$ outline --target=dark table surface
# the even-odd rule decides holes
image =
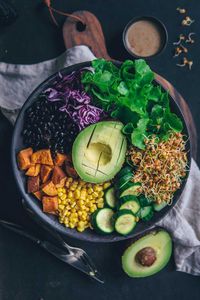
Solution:
[[[127,247],[127,242],[112,244],[94,244],[79,242],[75,240],[69,240],[74,245],[80,246],[87,250],[104,276],[107,283],[103,285],[93,282],[79,272],[60,262],[27,240],[0,228],[0,300],[75,299],[118,300],[139,299],[172,299],[200,299],[200,278],[175,271],[173,259],[164,270],[155,276],[144,279],[130,279],[122,272],[120,260],[123,250]],[[199,114],[200,110],[199,91],[199,81],[200,71],[199,56],[200,50],[199,46],[200,28],[199,24],[200,14],[200,1],[172,0],[91,0],[58,0],[51,2],[55,7],[70,12],[82,9],[89,10],[97,15],[102,24],[106,39],[108,50],[112,57],[121,60],[129,57],[122,45],[122,31],[127,22],[133,17],[140,15],[153,15],[161,19],[166,25],[169,35],[169,41],[166,51],[160,56],[149,61],[152,68],[172,82],[185,98],[191,109],[198,131],[200,127]],[[11,2],[17,7],[19,14],[18,20],[11,27],[0,28],[0,61],[12,63],[30,64],[53,58],[65,51],[62,36],[62,31],[52,25],[47,11],[39,0],[12,0]],[[12,133],[12,125],[0,114],[0,186],[1,194],[0,217],[23,223],[26,227],[30,228],[39,233],[42,229],[27,217],[21,206],[19,193],[13,178],[10,163],[10,145]],[[191,30],[197,33],[196,42],[191,48],[188,56],[195,61],[192,71],[175,67],[176,61],[172,57],[172,43],[183,30],[180,25],[181,17],[176,10],[176,6],[183,6],[196,21]],[[58,17],[59,25],[64,21],[63,17]]]

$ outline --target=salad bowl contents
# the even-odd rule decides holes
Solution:
[[[20,130],[17,131],[21,141],[14,151],[14,165],[17,157],[18,169],[14,173],[23,180],[20,187],[25,197],[32,201],[38,201],[37,207],[51,218],[57,218],[62,225],[62,233],[76,230],[81,234],[90,231],[101,239],[102,235],[118,237],[115,240],[132,235],[147,228],[152,221],[171,205],[177,200],[176,193],[183,188],[189,165],[187,132],[182,115],[177,107],[175,111],[171,107],[170,97],[154,79],[154,74],[145,61],[141,59],[133,61],[128,60],[119,65],[102,59],[96,59],[91,63],[92,68],[87,64],[66,74],[62,71],[41,87],[30,103],[26,104],[22,111]],[[17,141],[15,137],[13,144]]]

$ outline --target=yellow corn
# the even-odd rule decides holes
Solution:
[[[75,180],[71,177],[66,180],[65,187],[57,189],[58,195],[58,204],[59,222],[64,224],[67,227],[72,228],[76,228],[80,232],[84,231],[86,228],[91,227],[90,220],[90,215],[98,208],[104,208],[104,200],[103,198],[105,189],[110,186],[109,182],[102,184],[95,184],[87,183],[81,180]]]

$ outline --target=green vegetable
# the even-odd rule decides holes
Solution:
[[[109,187],[105,193],[105,202],[107,205],[108,206],[111,208],[115,208],[117,201],[115,194],[115,190],[114,187],[110,187],[110,189]]]
[[[124,209],[119,211],[114,215],[115,225],[115,231],[122,235],[127,235],[131,233],[136,225],[136,219],[131,210]]]
[[[152,201],[152,200],[147,198],[143,195],[139,196],[139,201],[141,206],[143,207],[151,205]]]
[[[112,62],[101,59],[95,59],[92,63],[95,72],[89,72],[87,71],[82,74],[82,82],[86,91],[92,94],[94,104],[105,110],[111,117],[119,120],[125,125],[122,131],[129,139],[133,145],[141,149],[145,149],[145,145],[144,142],[145,136],[150,136],[155,133],[160,139],[164,140],[168,139],[171,131],[181,132],[183,128],[182,122],[175,114],[170,112],[168,93],[162,90],[161,86],[156,86],[154,82],[154,74],[143,59],[134,60],[136,61],[127,60],[119,67],[115,66]]]

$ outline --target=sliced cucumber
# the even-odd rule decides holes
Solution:
[[[119,180],[117,180],[116,185],[116,186],[118,189],[122,189],[133,177],[133,174],[132,173],[128,173],[119,178]]]
[[[121,204],[122,204],[128,201],[132,200],[136,200],[137,202],[138,198],[134,195],[129,195],[122,197],[119,199],[120,203]]]
[[[124,203],[120,205],[119,210],[127,209],[132,211],[133,214],[136,214],[140,209],[140,205],[138,200],[131,200],[127,201]]]
[[[112,208],[116,207],[117,201],[115,194],[115,190],[114,187],[110,187],[110,189],[109,187],[105,193],[105,202],[107,205],[108,206],[111,208]]]
[[[133,195],[138,196],[140,193],[141,184],[140,183],[136,183],[128,182],[120,191],[120,197],[123,197],[129,195]]]
[[[114,219],[115,217],[115,228],[116,232],[117,232],[122,235],[127,235],[132,232],[136,224],[136,220],[135,217],[130,210],[129,210],[123,209],[125,210],[121,210],[115,214]]]
[[[152,206],[146,206],[142,208],[141,208],[139,212],[138,213],[138,217],[142,219],[143,220],[147,221],[151,219],[153,216],[153,210]]]
[[[133,172],[131,167],[129,166],[125,166],[127,167],[122,168],[118,174],[117,173],[117,177],[118,179],[122,177],[127,174],[132,174],[133,176]]]
[[[113,232],[114,230],[113,218],[114,212],[111,208],[104,208],[96,211],[92,216],[92,224],[95,230],[100,233],[105,234],[109,234]]]
[[[142,194],[139,198],[140,205],[143,207],[151,205],[152,201],[152,200],[147,198],[143,195]]]
[[[153,207],[155,211],[159,211],[163,209],[163,208],[167,206],[167,203],[165,202],[163,202],[159,204],[155,203],[153,203]]]

